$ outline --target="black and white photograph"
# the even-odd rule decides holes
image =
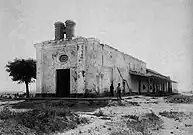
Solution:
[[[193,0],[0,0],[0,135],[193,135]]]

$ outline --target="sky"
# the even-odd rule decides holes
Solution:
[[[144,61],[147,63],[147,67],[157,71],[165,75],[170,76],[173,80],[178,81],[178,87],[180,91],[184,91],[193,90],[193,56],[192,52],[193,36],[193,0],[67,0],[0,0],[0,84],[0,92],[5,91],[20,91],[25,90],[25,85],[12,82],[5,69],[6,62],[11,61],[15,58],[35,58],[35,51],[34,44],[44,41],[54,39],[54,22],[58,21],[73,20],[76,22],[76,36],[89,37],[93,37],[98,38],[101,42],[109,45]],[[35,83],[30,85],[31,90],[35,90]]]

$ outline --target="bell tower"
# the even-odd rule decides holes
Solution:
[[[55,40],[59,40],[64,39],[64,35],[66,35],[66,39],[68,40],[72,40],[72,37],[76,36],[74,34],[74,30],[75,32],[74,28],[76,24],[74,21],[70,20],[66,20],[65,23],[65,24],[62,22],[56,22],[54,23],[55,29]]]

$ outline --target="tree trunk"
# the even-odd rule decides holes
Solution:
[[[25,81],[26,89],[26,96],[29,97],[29,88],[28,84],[30,83],[26,82]]]

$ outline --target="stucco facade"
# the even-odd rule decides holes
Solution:
[[[88,43],[86,47],[86,89],[93,93],[100,93],[109,92],[111,83],[113,83],[115,89],[118,83],[122,83],[122,79],[124,79],[128,84],[125,88],[126,92],[129,92],[129,88],[133,92],[137,92],[138,90],[138,81],[136,80],[132,80],[132,79],[129,73],[130,69],[140,73],[145,74],[146,72],[146,63],[131,56],[117,50],[117,49],[113,48],[108,45],[104,44],[100,44],[99,40],[92,38],[88,38]]]
[[[100,44],[100,40],[93,38],[86,38],[81,37],[68,41],[64,40],[54,41],[56,40],[43,42],[35,45],[36,51],[37,67],[37,71],[36,92],[40,94],[55,94],[57,90],[57,85],[56,70],[61,69],[70,69],[70,74],[69,78],[70,82],[70,94],[83,94],[87,92],[100,95],[106,92],[109,92],[112,81],[115,89],[118,83],[122,83],[123,79],[125,80],[127,84],[125,87],[126,92],[129,92],[129,88],[133,92],[138,92],[139,86],[139,82],[131,77],[129,73],[130,70],[144,74],[146,73],[146,63],[131,56],[121,52],[116,49],[104,44]],[[61,55],[68,55],[68,60],[62,63],[59,59]],[[147,83],[141,82],[145,85]]]
[[[37,65],[36,86],[36,94],[45,95],[50,95],[64,97],[68,97],[74,95],[82,94],[82,95],[90,93],[90,94],[99,95],[110,93],[110,86],[116,87],[120,82],[123,90],[125,90],[125,93],[139,93],[137,94],[146,93],[165,92],[172,91],[172,87],[170,77],[167,77],[155,71],[146,68],[146,63],[130,55],[124,53],[110,46],[105,44],[101,44],[99,40],[95,38],[86,38],[82,37],[74,38],[74,28],[76,24],[75,22],[70,20],[66,20],[64,25],[63,21],[54,23],[55,29],[55,40],[46,41],[41,43],[35,44],[36,52]],[[113,93],[111,90],[111,94]]]
[[[70,93],[83,93],[85,89],[85,76],[83,76],[83,72],[85,71],[85,43],[84,39],[76,39],[78,40],[64,41],[52,41],[44,42],[39,44],[35,44],[36,51],[37,67],[37,74],[36,89],[36,93],[49,93],[53,94],[56,93],[56,70],[59,69],[70,69]],[[59,61],[59,57],[64,54],[68,56],[68,60],[65,62],[61,62]]]

